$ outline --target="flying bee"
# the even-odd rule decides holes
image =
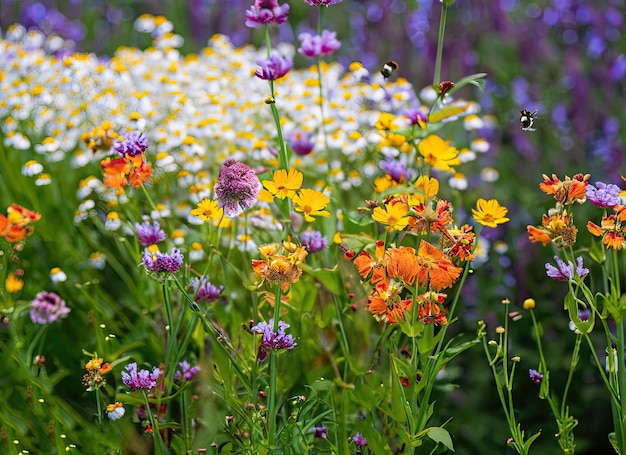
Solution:
[[[525,109],[520,111],[521,116],[520,117],[520,126],[523,131],[536,131],[532,128],[537,110],[530,112]]]
[[[389,61],[383,65],[383,67],[380,72],[381,72],[382,76],[386,79],[395,71],[399,69],[399,66],[396,61],[391,60],[393,61]]]

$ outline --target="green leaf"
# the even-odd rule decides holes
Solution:
[[[599,264],[603,264],[606,260],[606,252],[604,248],[602,243],[598,241],[592,240],[592,245],[589,251],[590,258]]]
[[[564,298],[565,308],[568,312],[570,319],[574,324],[579,332],[583,334],[587,334],[592,331],[595,323],[595,312],[591,310],[589,318],[587,321],[583,321],[579,318],[578,313],[578,304],[580,301],[573,296],[570,291]]]
[[[455,85],[448,93],[451,94],[463,87],[467,85],[473,85],[477,87],[482,91],[484,89],[485,81],[484,79],[487,75],[487,73],[476,73],[465,77],[456,82]]]
[[[442,444],[450,450],[454,451],[452,440],[448,431],[441,427],[431,427],[427,429],[427,434],[429,438],[438,443]]]

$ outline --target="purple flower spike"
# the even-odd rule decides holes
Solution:
[[[158,222],[156,220],[151,223],[147,221],[141,224],[135,223],[136,232],[139,241],[142,246],[147,246],[155,244],[165,240],[166,236],[165,232],[161,228]]]
[[[275,23],[279,25],[286,21],[290,8],[288,4],[280,6],[277,0],[255,0],[255,4],[246,11],[246,26],[252,28],[258,28],[264,25]]]
[[[574,270],[574,264],[569,261],[566,263],[557,256],[554,257],[557,267],[555,267],[548,263],[545,264],[546,272],[549,277],[555,280],[562,281],[575,281],[576,276],[581,278],[585,276],[589,273],[589,269],[583,267],[583,260],[580,256],[575,260],[577,261],[576,270]]]
[[[273,52],[269,59],[256,61],[259,66],[255,71],[255,75],[261,79],[273,81],[279,79],[287,74],[293,66],[293,60],[289,57],[281,57],[277,52]]]
[[[125,368],[128,372],[121,372],[122,380],[133,392],[139,389],[151,389],[156,387],[157,381],[161,371],[158,367],[153,367],[152,372],[148,370],[143,369],[138,372],[136,362],[128,364]]]
[[[600,208],[610,208],[614,207],[620,203],[620,189],[618,186],[611,184],[606,184],[602,182],[596,182],[596,186],[589,184],[587,187],[586,196],[589,201]]]
[[[180,369],[175,372],[175,380],[180,382],[183,378],[185,381],[189,381],[195,377],[201,369],[198,365],[192,367],[186,360],[179,363]]]
[[[543,377],[543,375],[536,370],[532,369],[530,369],[529,372],[529,376],[532,382],[536,384],[538,384],[542,381]]]
[[[204,276],[200,278],[196,277],[191,280],[189,284],[190,289],[191,289],[197,303],[203,302],[213,302],[217,301],[220,295],[224,288],[223,284],[217,287],[210,283],[207,276]]]
[[[161,253],[160,251],[151,252],[147,249],[145,250],[142,262],[145,268],[150,271],[157,273],[166,272],[175,273],[179,271],[185,258],[178,248],[173,248],[170,254]]]
[[[60,298],[60,296],[53,292],[42,291],[37,294],[35,299],[30,302],[30,316],[33,323],[40,324],[47,324],[55,322],[59,319],[64,318],[72,311],[66,306],[65,301]]]
[[[123,157],[127,156],[133,157],[144,153],[148,146],[148,141],[146,136],[137,131],[132,131],[124,136],[123,140],[116,140],[113,145],[113,149],[117,151]]]
[[[255,333],[262,334],[261,344],[258,349],[257,358],[258,362],[263,362],[267,357],[270,350],[279,350],[283,349],[290,350],[294,348],[297,344],[291,335],[285,334],[285,330],[291,326],[283,321],[278,321],[278,329],[275,333],[273,329],[274,325],[273,317],[269,322],[270,323],[260,322],[251,328],[251,332]]]
[[[225,215],[229,217],[237,217],[246,210],[254,206],[258,198],[262,185],[253,170],[244,163],[228,158],[222,165],[214,191],[219,203],[219,206],[224,208]]]
[[[315,253],[320,251],[328,247],[328,243],[326,238],[318,231],[307,230],[301,233],[300,240],[303,246],[305,246],[310,253]]]
[[[318,57],[331,55],[335,51],[341,47],[341,43],[336,38],[336,33],[327,30],[323,30],[321,35],[312,35],[309,33],[301,33],[298,37],[301,42],[301,46],[298,50],[298,52],[308,58],[318,58]]]

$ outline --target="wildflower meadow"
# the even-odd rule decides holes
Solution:
[[[568,454],[626,454],[626,294],[621,283],[626,267],[626,154],[625,139],[626,43],[624,5],[621,1],[566,0],[471,2],[460,0],[197,0],[161,2],[5,1],[0,4],[0,360],[0,454]]]

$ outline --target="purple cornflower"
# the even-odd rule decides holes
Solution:
[[[262,338],[261,343],[258,349],[257,358],[258,362],[263,362],[267,357],[270,350],[279,350],[284,349],[291,350],[297,345],[291,335],[285,334],[285,330],[291,326],[283,321],[278,321],[278,329],[275,333],[273,329],[275,323],[272,317],[267,324],[266,322],[260,322],[251,328],[251,332],[262,334]]]
[[[409,109],[405,109],[400,113],[410,121],[411,125],[416,125],[420,127],[425,127],[428,122],[428,120],[425,114],[422,110],[414,108]]]
[[[393,180],[397,182],[401,182],[406,181],[410,179],[412,174],[411,170],[407,169],[406,165],[400,161],[389,158],[380,163],[381,169],[388,173]]]
[[[600,208],[612,208],[620,203],[620,188],[613,184],[606,184],[602,182],[596,182],[596,186],[589,184],[586,191],[586,196],[589,201]]]
[[[309,429],[309,433],[313,433],[314,437],[318,438],[327,439],[328,437],[328,431],[326,426],[324,425],[319,424]]]
[[[153,367],[152,372],[148,370],[144,369],[137,371],[137,362],[129,363],[125,368],[129,373],[123,372],[121,373],[122,381],[133,391],[140,389],[151,389],[156,387],[157,381],[161,371],[158,367]]]
[[[55,322],[57,319],[64,318],[70,313],[71,309],[67,307],[65,301],[60,298],[60,296],[53,292],[42,291],[37,294],[34,300],[30,301],[30,316],[33,323],[40,324],[47,324]]]
[[[148,270],[156,273],[167,272],[174,273],[178,272],[182,265],[184,257],[178,248],[173,248],[170,254],[162,253],[157,250],[152,252],[146,247],[142,261],[144,267]]]
[[[343,0],[303,0],[308,4],[314,6],[329,6],[338,3],[339,3]]]
[[[300,236],[300,240],[303,246],[305,246],[310,253],[315,253],[320,251],[328,247],[328,243],[326,238],[318,231],[311,230],[307,230],[302,232]]]
[[[166,236],[165,232],[161,228],[159,223],[155,220],[150,225],[150,222],[146,221],[141,224],[135,223],[136,232],[139,241],[142,246],[147,246],[155,244],[165,240]]]
[[[129,156],[132,157],[143,154],[148,146],[148,141],[147,137],[143,135],[143,133],[136,131],[132,131],[124,136],[122,141],[116,140],[113,145],[113,149],[117,151],[123,157]]]
[[[246,13],[246,19],[245,26],[253,28],[258,28],[263,25],[271,24],[272,23],[281,24],[285,22],[290,8],[288,4],[280,6],[277,0],[255,0],[255,2]]]
[[[361,447],[365,447],[363,446],[367,445],[367,441],[365,437],[363,437],[360,433],[356,433],[355,435],[351,437],[352,441],[354,442],[356,446]]]
[[[548,263],[545,264],[546,272],[549,277],[555,280],[562,281],[575,281],[575,277],[577,276],[581,278],[585,276],[589,273],[589,269],[583,267],[583,260],[581,256],[576,259],[577,263],[576,270],[574,270],[574,264],[569,261],[566,263],[557,256],[554,256],[558,268]]]
[[[303,156],[308,155],[312,151],[315,146],[314,142],[310,140],[311,133],[299,130],[298,131],[292,132],[285,135],[287,139],[292,150],[298,155]]]
[[[335,51],[341,47],[341,43],[336,38],[336,32],[332,32],[327,30],[323,30],[321,35],[313,35],[309,33],[302,33],[297,37],[301,42],[301,46],[298,50],[298,53],[308,58],[318,58],[318,57],[331,55]]]
[[[185,381],[189,381],[194,378],[201,369],[198,365],[191,367],[187,361],[183,361],[179,363],[180,369],[175,372],[175,380],[180,382],[183,377]]]
[[[219,202],[219,206],[224,208],[224,212],[227,217],[237,217],[245,210],[251,208],[257,201],[262,185],[252,169],[245,164],[237,161],[229,157],[223,164],[220,170],[218,180],[214,188],[215,194]]]
[[[278,79],[286,75],[290,71],[293,66],[293,60],[288,56],[282,58],[277,52],[273,52],[268,60],[258,60],[257,63],[260,67],[255,70],[255,75],[261,79],[273,81]]]
[[[217,287],[210,283],[207,276],[203,276],[199,278],[195,277],[189,282],[189,287],[192,291],[194,296],[194,300],[198,303],[205,301],[206,302],[216,302],[224,288],[223,284]]]
[[[529,375],[530,379],[533,383],[538,384],[542,381],[543,377],[543,375],[536,370],[532,369],[529,370]]]

